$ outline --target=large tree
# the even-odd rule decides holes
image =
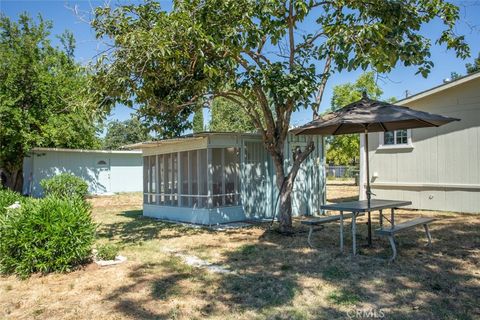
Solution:
[[[243,109],[239,108],[237,104],[225,98],[220,97],[215,99],[211,104],[210,110],[211,116],[209,127],[210,131],[227,132],[253,132],[257,130],[251,119],[244,111]]]
[[[437,42],[455,50],[459,57],[468,56],[468,49],[463,38],[455,35],[453,29],[458,16],[458,7],[442,0],[399,0],[395,1],[375,0],[366,1],[354,0],[174,0],[171,11],[164,11],[158,2],[150,1],[137,5],[97,8],[92,24],[98,36],[110,46],[97,63],[97,86],[110,107],[117,102],[140,105],[139,112],[150,116],[151,124],[164,136],[175,135],[191,125],[187,120],[201,99],[206,102],[220,96],[236,104],[248,115],[263,139],[264,147],[272,157],[275,168],[276,182],[280,193],[279,218],[281,231],[289,231],[291,227],[291,196],[294,180],[301,164],[315,148],[312,141],[302,150],[296,149],[292,165],[286,166],[284,148],[292,113],[301,108],[307,108],[317,115],[327,81],[333,72],[371,67],[380,72],[388,72],[400,62],[407,66],[414,65],[426,77],[433,65],[429,58],[431,41],[419,32],[423,25],[437,19],[443,22],[444,29],[438,36]]]
[[[23,159],[33,147],[90,148],[100,146],[96,136],[96,128],[90,107],[95,105],[82,94],[88,83],[88,76],[82,68],[74,62],[73,52],[75,45],[72,34],[67,32],[59,37],[63,49],[52,46],[50,39],[51,22],[43,20],[40,15],[36,21],[25,14],[21,14],[16,22],[3,15],[0,16],[0,171],[1,185],[20,192],[23,184]]]
[[[123,121],[114,120],[108,123],[106,129],[106,133],[101,146],[105,149],[119,149],[123,146],[127,145],[151,140],[152,138],[149,134],[147,129],[142,124],[138,118],[132,117],[133,118]]]
[[[380,99],[383,92],[377,83],[377,79],[373,71],[363,73],[354,83],[347,83],[335,86],[333,89],[333,93],[331,101],[331,108],[325,112],[337,110],[361,98],[364,91],[368,96],[373,99]],[[328,142],[327,151],[327,163],[332,163],[336,165],[355,165],[359,156],[359,134],[349,134],[329,137],[327,141]],[[393,103],[395,98],[390,98],[386,100]]]

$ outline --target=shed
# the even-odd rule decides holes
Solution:
[[[142,152],[138,150],[131,151],[121,150],[91,150],[69,149],[45,148],[35,148],[31,152],[24,160],[24,165],[23,169],[24,175],[23,193],[36,197],[43,196],[43,191],[40,185],[40,181],[44,179],[49,178],[61,173],[70,173],[83,179],[88,182],[90,193],[98,195],[105,194],[111,194],[117,192],[142,192]]]
[[[272,160],[264,148],[260,134],[207,132],[188,135],[183,137],[139,144],[131,146],[143,149],[143,181],[144,185],[143,214],[149,217],[208,225],[249,220],[271,218],[273,214],[277,192],[274,170]],[[293,215],[310,215],[318,212],[325,199],[324,152],[322,137],[314,136],[315,150],[302,165],[295,182],[293,196]],[[289,135],[285,146],[286,164],[292,163],[292,151],[297,147],[303,147],[307,145],[306,137]]]
[[[372,191],[380,198],[412,201],[411,208],[472,213],[480,213],[480,73],[475,73],[446,83],[409,97],[396,103],[414,109],[444,115],[462,120],[436,128],[427,128],[407,130],[400,130],[393,132],[369,134],[369,149],[371,181]],[[366,183],[365,170],[365,160],[361,158],[362,186]],[[361,156],[364,152],[363,136],[361,140]],[[365,195],[361,190],[360,195]]]

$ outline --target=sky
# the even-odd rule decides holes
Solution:
[[[465,75],[465,63],[470,62],[480,53],[480,0],[449,0],[460,7],[460,19],[456,26],[456,33],[464,35],[473,55],[465,61],[455,57],[455,52],[447,50],[441,46],[433,45],[431,51],[431,58],[434,63],[434,67],[428,78],[424,78],[420,75],[415,75],[416,68],[399,65],[390,73],[382,76],[378,83],[384,92],[383,98],[395,97],[399,99],[405,98],[405,91],[414,94],[441,84],[445,78],[449,78],[452,71]],[[75,55],[77,61],[83,64],[88,63],[101,51],[101,47],[96,39],[94,33],[86,21],[82,21],[82,17],[88,20],[88,13],[95,7],[103,4],[103,1],[85,0],[49,0],[45,1],[39,0],[0,0],[0,12],[13,19],[17,18],[20,13],[27,12],[32,16],[39,14],[53,22],[52,34],[57,35],[68,29],[73,32],[77,43]],[[329,107],[333,86],[349,82],[354,82],[363,71],[359,70],[354,72],[343,72],[334,74],[329,80],[321,106],[321,112]],[[299,110],[292,117],[291,125],[299,125],[310,121],[312,116],[311,110]],[[441,25],[438,21],[428,25],[421,30],[423,34],[432,39],[436,39],[441,31]],[[133,110],[123,106],[118,106],[109,117],[110,120],[114,119],[123,120],[128,119]],[[126,4],[139,1],[112,0],[111,4]],[[167,9],[170,7],[170,1],[161,1],[163,7]],[[52,42],[56,44],[56,39],[52,36]],[[204,116],[208,119],[208,110]]]

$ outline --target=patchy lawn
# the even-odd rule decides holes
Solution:
[[[354,259],[338,253],[338,225],[334,223],[317,233],[313,239],[320,249],[316,251],[307,247],[305,232],[290,238],[267,230],[267,226],[254,226],[242,229],[223,231],[213,231],[162,222],[142,217],[141,196],[125,194],[93,199],[94,217],[99,224],[98,241],[116,243],[121,247],[120,253],[128,258],[128,263],[101,268],[92,264],[72,273],[33,277],[24,281],[11,277],[0,278],[0,319],[199,319],[203,318],[222,319],[344,319],[358,310],[389,319],[478,319],[480,315],[480,221],[479,216],[407,210],[399,210],[399,221],[418,216],[433,216],[439,219],[431,228],[435,246],[431,249],[424,248],[426,240],[421,228],[399,235],[399,256],[397,262],[390,264],[383,260],[391,254],[386,239],[375,239],[373,249],[361,248],[361,255]],[[228,268],[233,273],[214,273],[187,265],[179,255],[191,255]],[[335,187],[330,186],[329,199],[354,197],[355,188],[349,193],[335,195]],[[359,242],[365,242],[366,228],[365,223],[359,223]],[[348,249],[351,242],[347,234],[346,245]],[[350,186],[338,186],[344,190]]]

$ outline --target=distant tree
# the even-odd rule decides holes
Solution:
[[[211,108],[211,119],[209,127],[211,131],[226,132],[252,132],[256,131],[256,128],[249,117],[245,113],[245,112],[234,103],[226,99],[222,98],[217,98],[213,100]]]
[[[383,93],[383,92],[377,84],[374,72],[365,72],[353,83],[349,83],[338,85],[333,88],[333,94],[331,102],[331,110],[335,111],[353,102],[358,100],[362,97],[362,93],[366,92],[369,97],[373,99],[379,99]],[[351,134],[349,135],[342,135],[329,137],[327,140],[327,163],[332,163],[336,165],[354,165],[358,162],[359,148],[359,134]],[[391,98],[386,101],[393,103],[395,99]]]
[[[462,75],[456,72],[451,72],[450,78],[451,80],[455,80],[461,77]]]
[[[201,132],[205,131],[204,124],[203,107],[199,107],[195,112],[194,114],[193,121],[193,131],[194,133]]]
[[[470,74],[480,71],[480,52],[477,57],[470,63],[466,63],[465,66],[467,74],[467,75]],[[450,78],[452,79],[450,80],[455,80],[463,76],[463,75],[456,72],[451,72]]]
[[[20,192],[23,184],[23,159],[33,147],[95,148],[101,145],[96,137],[96,109],[97,104],[84,88],[89,88],[89,76],[82,67],[73,60],[75,43],[71,33],[65,33],[59,37],[63,48],[52,47],[49,38],[52,25],[50,21],[43,20],[41,16],[35,21],[26,14],[21,14],[16,22],[5,16],[0,14],[0,169],[1,185]]]
[[[475,72],[480,71],[480,53],[479,53],[472,63],[468,63],[465,65],[467,73],[468,74],[474,73]]]
[[[147,130],[141,123],[138,118],[132,117],[131,119],[123,121],[116,120],[108,123],[107,127],[107,131],[104,139],[103,140],[103,149],[118,149],[123,146],[140,142],[147,141],[152,139]]]

